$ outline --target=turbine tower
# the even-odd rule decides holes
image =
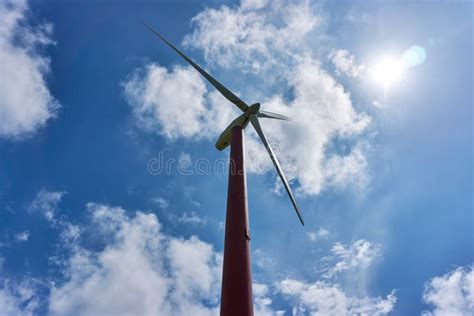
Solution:
[[[250,252],[250,234],[248,218],[247,196],[244,153],[244,138],[243,131],[249,123],[253,126],[266,149],[279,175],[299,219],[303,226],[304,222],[299,208],[288,182],[274,153],[260,125],[259,118],[268,118],[289,121],[290,119],[282,115],[266,111],[260,110],[260,103],[255,103],[250,106],[243,101],[194,62],[165,38],[145,23],[142,22],[145,26],[184,59],[194,68],[226,98],[240,109],[243,113],[231,122],[219,137],[215,145],[218,150],[222,150],[230,145],[230,160],[226,220],[225,232],[224,255],[220,315],[225,316],[253,316],[252,282]]]

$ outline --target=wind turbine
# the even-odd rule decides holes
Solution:
[[[219,137],[215,145],[217,149],[221,151],[230,145],[230,163],[225,235],[223,271],[221,299],[221,315],[226,316],[232,315],[241,316],[253,315],[252,283],[249,245],[250,233],[248,222],[246,179],[244,161],[244,146],[243,131],[249,123],[253,126],[266,149],[279,175],[299,219],[303,226],[304,222],[298,205],[278,160],[269,143],[260,125],[259,118],[265,118],[289,121],[289,117],[266,111],[260,110],[260,103],[255,103],[249,106],[243,101],[204,70],[160,34],[148,25],[142,22],[145,26],[191,65],[195,69],[227,99],[239,108],[243,113],[232,121]]]

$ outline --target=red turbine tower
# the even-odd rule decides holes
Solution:
[[[286,178],[276,157],[263,132],[258,118],[266,118],[284,120],[288,121],[290,119],[282,115],[266,111],[261,111],[259,102],[249,106],[233,93],[210,75],[151,27],[144,23],[146,27],[168,45],[193,67],[227,99],[239,108],[243,113],[231,122],[218,139],[216,143],[216,148],[221,151],[230,145],[230,159],[227,206],[225,234],[224,255],[221,300],[221,316],[253,316],[252,281],[250,251],[250,233],[248,219],[247,197],[245,167],[244,135],[243,131],[250,122],[267,150],[288,194],[300,221],[304,225],[301,213]]]
[[[226,221],[225,234],[224,257],[221,298],[221,315],[253,315],[251,263],[250,256],[250,235],[248,217],[244,148],[244,137],[242,128],[238,126],[231,129],[231,146]]]

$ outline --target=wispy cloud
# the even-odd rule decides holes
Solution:
[[[15,239],[20,242],[24,242],[28,241],[30,234],[28,230],[21,232],[15,235]]]
[[[24,242],[28,241],[30,234],[28,230],[24,230],[26,231],[19,232],[15,234],[4,234],[3,238],[0,241],[0,249],[2,248],[13,247],[15,244]],[[2,265],[4,258],[0,257],[0,270],[1,272]]]
[[[307,234],[308,238],[312,241],[318,241],[318,240],[327,238],[329,236],[330,232],[326,229],[322,227],[321,226],[318,230],[314,231],[307,232]]]
[[[334,244],[331,250],[332,253],[336,262],[327,272],[327,276],[331,277],[338,273],[349,270],[367,269],[377,259],[379,259],[382,255],[382,250],[381,245],[373,243],[369,241],[361,239],[356,241],[350,245],[344,245],[338,242]]]
[[[59,209],[58,206],[61,201],[63,196],[66,192],[58,191],[48,191],[43,189],[39,191],[33,200],[30,204],[28,208],[28,212],[38,212],[44,215],[45,218],[50,222],[55,222],[55,216]]]
[[[206,224],[206,222],[207,222],[205,218],[199,216],[196,212],[193,211],[189,213],[188,212],[184,212],[178,219],[178,221],[186,224],[190,223],[195,224]]]
[[[292,279],[287,279],[277,283],[276,287],[280,292],[293,298],[295,306],[293,309],[293,315],[304,315],[308,314],[313,315],[385,315],[393,311],[397,300],[393,292],[385,297],[377,297],[373,298],[367,297],[361,298],[349,296],[337,285],[318,281],[314,283],[307,283]]]
[[[169,205],[169,201],[162,197],[155,197],[151,199],[154,204],[158,205],[159,208],[163,209],[167,209]]]
[[[334,65],[336,69],[336,75],[344,75],[355,78],[359,77],[365,73],[366,67],[365,65],[357,63],[355,59],[355,56],[348,51],[343,49],[335,49],[329,53],[328,57]]]

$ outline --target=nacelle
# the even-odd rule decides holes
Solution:
[[[260,107],[260,103],[255,103],[249,107],[244,113],[232,121],[226,129],[222,132],[217,141],[215,145],[216,148],[221,151],[230,145],[231,131],[234,126],[239,126],[244,129],[247,125],[251,116],[254,115],[258,115]]]
[[[231,133],[232,128],[236,126],[240,126],[243,130],[246,127],[249,121],[250,116],[247,116],[247,112],[246,112],[235,119],[230,123],[226,129],[222,132],[217,141],[215,145],[216,148],[220,151],[221,151],[230,145]]]

